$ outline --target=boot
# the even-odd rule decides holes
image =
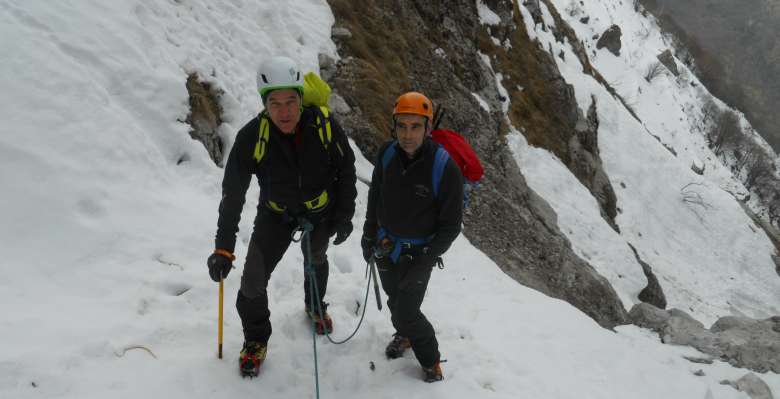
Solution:
[[[411,344],[408,338],[404,337],[397,333],[395,333],[391,342],[387,345],[386,350],[386,355],[388,359],[393,359],[397,358],[402,357],[406,349],[410,348]]]
[[[322,310],[323,317],[320,318],[318,309],[313,311],[307,307],[305,310],[308,317],[311,319],[315,326],[316,331],[318,335],[322,335],[326,333],[330,334],[333,330],[333,322],[330,316],[327,312],[327,305],[323,303]]]
[[[422,369],[424,374],[423,381],[430,383],[439,381],[443,380],[443,376],[440,362],[438,360],[432,367],[428,368],[423,367]]]
[[[259,373],[259,369],[266,357],[267,349],[267,345],[256,341],[249,341],[244,343],[244,345],[240,353],[239,362],[240,370],[242,377],[257,377]]]

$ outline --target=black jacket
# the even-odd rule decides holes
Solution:
[[[461,171],[451,158],[447,161],[440,183],[438,196],[434,196],[432,177],[435,152],[439,145],[426,138],[412,160],[400,147],[396,147],[396,154],[390,161],[385,172],[382,162],[384,152],[393,142],[387,143],[381,147],[376,159],[369,194],[366,218],[364,226],[364,236],[375,239],[378,227],[383,227],[391,234],[398,237],[413,238],[433,237],[428,244],[432,256],[440,256],[448,249],[461,230],[463,203],[463,179]]]
[[[328,191],[329,201],[326,218],[333,222],[350,221],[354,213],[356,190],[355,158],[343,131],[331,115],[332,140],[327,151],[319,137],[319,130],[315,125],[317,118],[313,108],[308,107],[303,110],[298,126],[298,145],[293,135],[284,136],[273,123],[269,123],[269,139],[262,162],[258,163],[254,156],[255,148],[259,138],[259,116],[250,121],[239,131],[227,160],[222,187],[222,198],[219,209],[218,228],[215,241],[216,248],[220,248],[233,252],[241,214],[247,190],[253,174],[258,178],[260,189],[259,213],[269,200],[293,210],[303,208],[302,203],[317,197],[324,190]]]

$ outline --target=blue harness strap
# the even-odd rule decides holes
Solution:
[[[432,240],[433,236],[422,238],[412,238],[398,237],[389,233],[384,227],[380,227],[377,233],[377,241],[380,242],[385,238],[389,238],[393,243],[393,250],[388,254],[393,263],[397,263],[399,258],[400,258],[401,252],[404,246],[414,246],[426,244]]]

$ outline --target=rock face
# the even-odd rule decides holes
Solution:
[[[635,248],[629,244],[630,248],[634,254],[637,261],[642,267],[648,282],[647,286],[641,291],[638,297],[642,302],[648,303],[660,309],[665,309],[667,305],[665,295],[656,276],[654,274],[650,265],[643,261],[639,256]]]
[[[597,43],[597,49],[608,48],[606,49],[616,56],[619,56],[622,45],[621,41],[622,33],[621,29],[618,25],[613,25],[609,28],[602,34]]]
[[[529,11],[535,24],[543,24],[543,16],[539,0],[527,0],[522,3]]]
[[[673,56],[671,50],[667,50],[658,55],[657,58],[661,64],[665,66],[667,70],[668,70],[676,77],[680,75],[679,69]]]
[[[724,380],[720,382],[723,385],[728,385],[741,392],[745,392],[751,399],[773,399],[773,396],[769,387],[760,377],[753,373],[749,373],[735,381]]]
[[[222,111],[219,103],[220,92],[213,89],[209,83],[200,81],[197,74],[190,74],[187,79],[186,86],[190,96],[189,100],[190,108],[190,113],[185,121],[191,126],[190,134],[193,139],[200,141],[204,145],[213,161],[218,165],[222,161],[223,155],[223,145],[221,140],[218,135],[218,128],[222,121],[221,118]]]
[[[521,283],[571,303],[605,327],[626,323],[627,317],[621,302],[608,282],[589,265],[574,254],[567,239],[558,229],[555,212],[530,189],[506,144],[507,116],[525,135],[529,143],[549,149],[570,165],[583,164],[581,177],[595,184],[597,196],[609,199],[611,187],[605,189],[606,176],[599,175],[595,103],[578,106],[571,87],[563,80],[551,55],[528,38],[519,9],[509,0],[489,0],[484,3],[501,18],[502,23],[490,27],[479,24],[475,2],[467,0],[438,1],[354,2],[343,0],[328,0],[337,20],[336,28],[349,30],[351,37],[341,34],[335,37],[341,58],[330,81],[336,94],[343,98],[350,112],[338,114],[339,120],[367,158],[373,161],[379,145],[390,136],[391,116],[394,99],[407,90],[418,90],[430,96],[435,104],[446,106],[447,116],[442,125],[460,132],[476,150],[485,168],[482,188],[471,195],[471,203],[465,214],[465,234],[475,246],[487,254],[509,275]],[[500,93],[493,70],[502,74],[501,84],[508,92]],[[488,105],[491,111],[484,110],[472,93],[479,95]],[[480,52],[489,58],[491,65],[487,65]],[[588,117],[580,110],[589,108]],[[405,21],[402,27],[396,21]]]
[[[774,399],[770,389],[767,384],[754,373],[748,373],[734,383],[735,386],[739,391],[747,393],[751,399]]]
[[[692,346],[701,351],[739,367],[744,367],[759,372],[772,371],[776,373],[780,372],[780,316],[759,320],[743,317],[727,316],[720,319],[708,330],[703,325],[681,310],[675,309],[664,311],[645,303],[634,306],[628,314],[634,324],[658,332],[664,343]]]
[[[567,166],[574,174],[592,193],[600,205],[601,215],[614,230],[619,233],[619,228],[614,219],[617,215],[617,199],[608,177],[603,168],[598,149],[598,121],[596,100],[593,96],[586,119],[576,105],[576,101],[572,99],[573,107],[578,111],[575,126],[576,133],[569,140],[568,147],[571,160]]]

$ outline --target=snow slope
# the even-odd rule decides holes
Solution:
[[[311,334],[302,311],[302,256],[292,247],[275,272],[269,288],[274,328],[268,359],[258,380],[241,380],[234,361],[242,340],[240,323],[233,305],[242,263],[226,281],[225,360],[216,360],[217,287],[207,276],[205,260],[212,248],[221,173],[181,122],[187,113],[186,73],[197,70],[225,91],[226,120],[222,133],[228,138],[258,110],[252,72],[264,54],[279,52],[299,58],[307,68],[315,68],[318,51],[336,55],[328,34],[334,18],[324,1],[296,1],[281,9],[278,2],[228,1],[217,7],[205,0],[175,1],[153,0],[53,2],[0,0],[0,79],[5,95],[0,98],[0,186],[0,241],[5,249],[0,265],[0,299],[0,398],[202,398],[256,396],[273,398],[314,397]],[[723,364],[695,365],[680,358],[694,350],[660,345],[652,334],[629,326],[609,333],[571,306],[517,284],[461,237],[446,257],[447,269],[434,273],[424,308],[436,325],[446,363],[444,383],[428,385],[419,380],[419,369],[411,354],[392,362],[383,359],[383,349],[392,332],[387,311],[376,312],[372,302],[363,328],[352,342],[338,347],[318,337],[322,398],[406,397],[585,398],[625,397],[646,398],[747,397],[717,381],[738,378],[746,372]],[[363,301],[364,275],[357,234],[328,252],[333,266],[328,299],[340,339],[356,324],[355,305]],[[258,191],[254,187],[248,196],[236,255],[243,260]],[[363,224],[367,188],[361,183],[355,225]],[[367,177],[372,167],[359,156],[358,173]],[[763,376],[780,393],[780,377]],[[707,375],[696,378],[690,371],[701,368]]]
[[[643,279],[640,267],[627,245],[632,243],[643,260],[651,265],[666,295],[669,306],[684,309],[706,324],[713,323],[720,315],[739,314],[762,318],[780,313],[780,282],[771,257],[775,249],[761,229],[754,225],[729,192],[746,192],[707,147],[699,128],[703,99],[711,96],[681,62],[677,65],[684,71],[679,79],[667,72],[649,83],[643,78],[647,66],[658,60],[654,57],[668,47],[655,24],[634,11],[631,1],[607,0],[588,2],[553,0],[555,7],[583,41],[592,63],[628,102],[642,121],[638,121],[594,79],[582,73],[582,67],[568,43],[556,42],[550,30],[535,24],[525,6],[520,7],[528,32],[551,51],[565,80],[574,86],[578,102],[584,113],[595,97],[600,121],[598,143],[605,170],[617,194],[619,214],[616,220],[622,233],[615,233],[599,215],[597,203],[559,160],[546,151],[528,146],[520,133],[510,137],[510,144],[531,187],[550,203],[559,215],[559,227],[570,239],[575,250],[613,284],[628,308],[639,300],[635,298],[643,286],[635,283]],[[605,49],[597,50],[594,35],[602,33],[613,24],[618,24],[623,31],[621,55],[617,57]],[[696,175],[690,167],[693,162],[705,162],[705,176]],[[555,21],[546,6],[541,4],[546,26],[555,26]],[[700,196],[704,205],[689,202]],[[579,21],[586,16],[590,18],[587,24]]]

